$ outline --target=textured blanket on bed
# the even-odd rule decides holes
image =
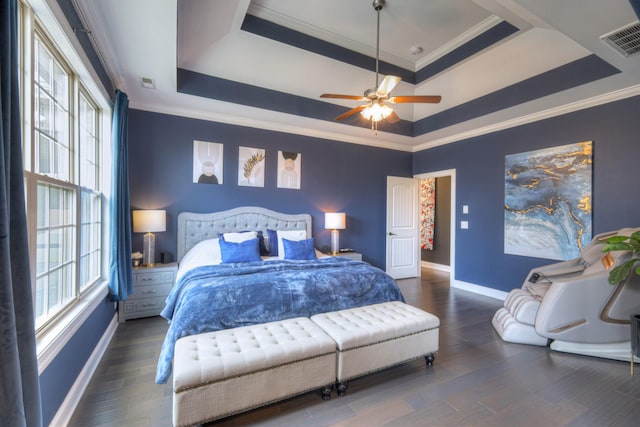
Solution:
[[[169,320],[170,326],[162,346],[156,373],[156,383],[165,384],[171,373],[175,342],[181,337],[207,332],[269,322],[301,316],[309,317],[315,314],[396,300],[405,301],[395,281],[381,270],[363,262],[341,257],[328,257],[312,261],[295,261],[285,260],[231,264],[198,267],[185,274],[167,297],[166,306],[160,315]]]

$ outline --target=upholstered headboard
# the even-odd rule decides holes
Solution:
[[[307,214],[286,214],[259,207],[240,207],[224,211],[211,213],[199,213],[183,212],[178,215],[177,240],[177,254],[178,262],[194,246],[201,241],[218,237],[219,233],[243,231],[262,231],[266,237],[266,229],[281,230],[293,230],[306,229],[308,238],[312,235],[311,215]]]

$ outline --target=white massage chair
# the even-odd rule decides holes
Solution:
[[[493,326],[504,341],[541,346],[549,345],[553,350],[628,361],[630,357],[630,315],[640,313],[640,277],[633,272],[626,281],[618,285],[612,285],[607,281],[610,270],[632,256],[630,251],[602,253],[602,244],[597,242],[613,235],[629,235],[640,229],[625,228],[618,231],[599,234],[585,247],[578,258],[532,269],[520,289],[513,289],[505,299],[504,306],[496,312],[492,320]]]

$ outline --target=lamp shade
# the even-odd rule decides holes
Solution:
[[[325,213],[325,229],[346,229],[346,217],[345,213]]]
[[[133,210],[133,232],[139,233],[156,232],[162,232],[166,231],[166,210]]]

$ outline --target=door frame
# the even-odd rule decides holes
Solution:
[[[449,169],[427,173],[415,174],[413,177],[417,179],[449,177],[451,178],[451,201],[450,236],[450,287],[455,281],[455,253],[456,255],[455,247],[456,223],[457,225],[456,216],[456,169]]]

